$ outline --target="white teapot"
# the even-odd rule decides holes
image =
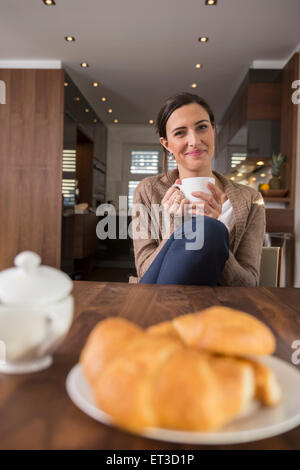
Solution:
[[[38,371],[49,367],[53,360],[51,355],[67,334],[72,322],[74,307],[74,300],[70,294],[73,286],[72,281],[67,274],[52,267],[46,266],[40,266],[41,260],[40,256],[33,252],[25,251],[16,256],[14,262],[16,266],[0,272],[0,373],[24,373]]]

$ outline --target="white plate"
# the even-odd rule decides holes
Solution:
[[[260,358],[261,361],[272,369],[278,378],[283,390],[283,398],[280,404],[274,407],[255,406],[247,415],[236,420],[218,432],[211,432],[207,433],[199,432],[176,431],[158,428],[149,428],[139,434],[144,437],[164,441],[187,444],[207,444],[214,445],[243,443],[260,440],[287,432],[300,424],[300,373],[297,368],[282,360],[273,356]],[[69,373],[66,382],[67,391],[72,401],[85,413],[96,420],[107,425],[114,426],[113,419],[95,405],[90,387],[83,374],[81,366],[77,363]]]

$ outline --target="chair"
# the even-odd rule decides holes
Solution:
[[[282,247],[263,247],[262,250],[261,262],[260,273],[260,280],[259,287],[280,287],[281,277]]]

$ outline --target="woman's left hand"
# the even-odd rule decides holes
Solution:
[[[206,216],[218,219],[222,212],[222,202],[224,199],[225,194],[218,188],[212,183],[208,182],[207,187],[211,192],[211,194],[206,193],[201,191],[195,191],[190,194],[201,199],[201,202],[192,202],[192,207],[189,212],[192,215],[203,215],[203,211]]]

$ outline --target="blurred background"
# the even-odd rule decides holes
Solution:
[[[300,287],[300,125],[298,99],[300,100],[299,32],[300,4],[298,0],[222,0],[166,0],[162,1],[112,0],[108,2],[73,0],[2,0],[0,6],[0,83],[1,87],[0,122],[0,270],[11,266],[16,253],[29,249],[41,254],[44,263],[61,268],[76,280],[128,282],[129,275],[135,275],[132,239],[119,237],[118,225],[120,218],[130,224],[130,212],[135,188],[143,178],[162,172],[162,150],[155,129],[156,115],[165,99],[177,92],[188,91],[204,97],[212,107],[217,119],[217,148],[212,167],[234,181],[254,187],[263,193],[267,214],[266,246],[281,246],[283,254],[281,286]],[[96,227],[103,216],[96,216],[97,207],[105,202],[115,207],[117,219],[115,240],[97,238]],[[128,206],[120,211],[119,198],[122,194],[128,197]]]

